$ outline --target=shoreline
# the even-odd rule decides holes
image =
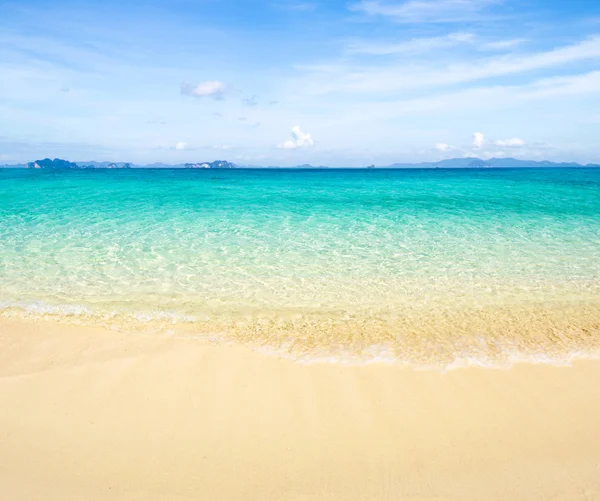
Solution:
[[[246,346],[140,334],[124,334],[100,328],[4,319],[0,321],[0,416],[0,498],[38,500],[185,500],[198,499],[357,500],[361,499],[428,500],[593,500],[600,499],[600,374],[599,360],[577,360],[570,367],[518,364],[506,370],[467,368],[441,373],[385,364],[350,366],[335,364],[301,364],[262,354]]]
[[[600,359],[600,300],[537,302],[482,307],[430,308],[390,308],[384,313],[367,310],[350,314],[327,310],[303,313],[283,309],[261,312],[241,310],[193,316],[183,316],[171,311],[159,311],[154,314],[115,312],[94,313],[79,306],[68,305],[56,306],[39,302],[32,308],[6,302],[0,304],[0,322],[39,323],[51,327],[107,329],[126,335],[143,335],[197,340],[201,342],[242,345],[268,355],[304,364],[321,363],[338,363],[344,365],[390,364],[413,368],[445,371],[463,367],[508,368],[520,363],[567,365],[578,359]]]

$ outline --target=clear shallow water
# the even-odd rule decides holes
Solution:
[[[52,314],[72,321],[112,323],[124,328],[238,339],[303,354],[381,354],[406,361],[451,360],[457,357],[505,358],[509,356],[563,354],[596,349],[600,319],[600,169],[512,170],[316,170],[127,170],[59,171],[0,170],[0,306],[5,314]]]

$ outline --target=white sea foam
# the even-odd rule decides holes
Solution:
[[[136,312],[129,314],[130,317],[138,322],[147,323],[158,321],[162,321],[169,322],[173,324],[184,323],[191,323],[199,321],[199,316],[188,315],[170,311],[157,311],[155,312]]]
[[[506,350],[501,357],[494,357],[484,353],[468,356],[455,356],[451,362],[416,362],[408,357],[404,358],[397,355],[391,346],[376,345],[365,349],[358,354],[349,350],[340,349],[330,352],[323,350],[298,354],[290,352],[286,347],[265,346],[255,347],[255,351],[265,355],[293,361],[304,365],[321,364],[333,364],[345,366],[388,365],[400,365],[415,370],[438,371],[444,373],[456,370],[472,368],[503,370],[507,370],[518,364],[546,365],[560,367],[568,367],[578,360],[600,360],[600,350],[593,350],[587,351],[578,349],[567,353],[551,354],[541,352],[537,353],[524,353]]]
[[[62,304],[52,304],[39,300],[27,302],[0,300],[0,311],[3,315],[7,316],[18,312],[14,310],[17,310],[21,313],[29,313],[33,315],[43,315],[74,316],[89,316],[93,314],[90,308],[82,305]]]

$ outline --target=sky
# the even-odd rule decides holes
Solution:
[[[51,156],[77,161],[125,161],[143,164],[158,162],[173,164],[224,159],[243,165],[301,165],[357,166],[429,161],[458,157],[513,157],[525,159],[600,163],[600,0],[174,0],[166,1],[0,0],[0,164],[20,163]]]

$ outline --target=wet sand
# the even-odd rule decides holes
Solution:
[[[245,346],[187,339],[119,333],[102,329],[4,319],[0,323],[0,499],[15,500],[407,500],[600,500],[600,361],[581,360],[568,367],[520,364],[507,370],[471,368],[442,372],[379,364],[352,366],[329,364],[301,364],[260,353]]]

